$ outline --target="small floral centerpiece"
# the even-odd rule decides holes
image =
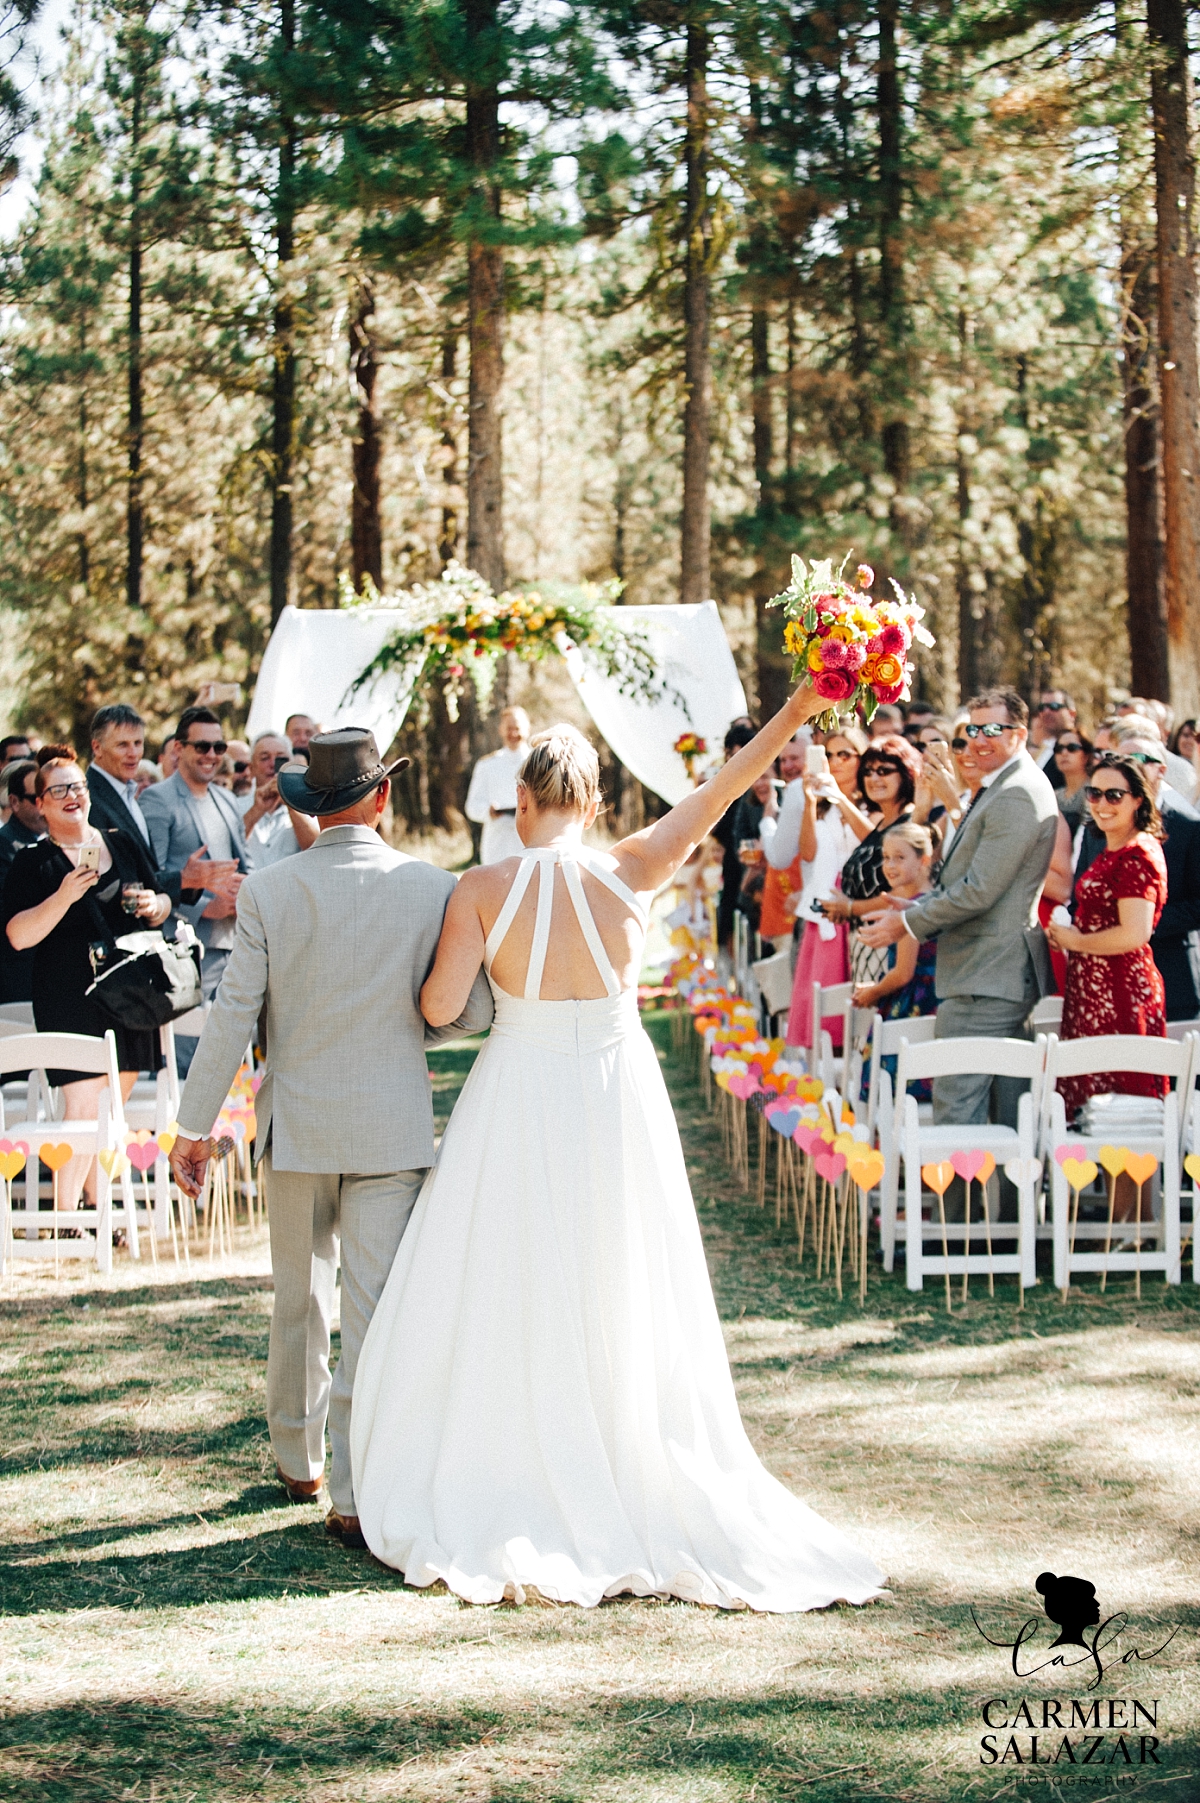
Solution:
[[[859,564],[853,586],[842,576],[848,557],[835,574],[830,559],[806,565],[803,559],[792,556],[792,583],[770,603],[782,607],[787,617],[783,643],[794,659],[793,681],[807,676],[817,693],[831,705],[814,723],[825,731],[836,726],[839,715],[858,708],[868,723],[879,705],[894,703],[905,695],[913,669],[906,659],[914,640],[931,647],[935,640],[920,623],[925,612],[892,580],[894,596],[876,600],[869,593],[875,579],[871,567]]]
[[[675,742],[673,748],[683,761],[690,781],[695,782],[695,769],[697,762],[707,754],[707,744],[705,739],[693,731],[686,731]]]

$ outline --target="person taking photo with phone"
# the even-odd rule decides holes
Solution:
[[[307,849],[315,842],[319,832],[318,822],[285,804],[277,783],[278,772],[292,762],[292,747],[285,735],[269,732],[256,736],[250,749],[249,766],[254,785],[253,800],[243,819],[250,867],[257,870]]]
[[[140,837],[113,826],[100,831],[90,824],[90,796],[85,776],[69,745],[51,745],[38,752],[34,794],[46,837],[23,852],[14,862],[5,881],[0,908],[0,922],[14,951],[33,950],[32,1001],[36,1030],[102,1037],[110,1028],[115,1034],[123,1098],[127,1100],[139,1071],[157,1071],[162,1062],[157,1032],[137,1032],[113,1025],[86,993],[95,978],[89,948],[97,942],[106,944],[131,931],[163,927],[173,907]],[[66,1119],[93,1119],[105,1078],[67,1069],[50,1069],[47,1074],[52,1086],[63,1088]],[[85,1183],[94,1202],[94,1159],[78,1155],[63,1170],[59,1184],[60,1207],[73,1208]]]

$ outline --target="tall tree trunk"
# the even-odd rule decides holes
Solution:
[[[958,608],[958,661],[957,670],[960,702],[967,700],[982,688],[979,654],[979,637],[975,589],[972,584],[966,527],[971,515],[970,472],[963,441],[970,429],[970,421],[960,416],[956,436],[956,477],[959,530],[956,554],[956,588]],[[958,387],[963,396],[967,396],[970,380],[969,369],[970,323],[965,309],[960,308],[957,323],[959,350]]]
[[[504,311],[504,259],[500,236],[501,194],[495,178],[500,154],[499,99],[494,80],[479,66],[487,54],[487,42],[497,29],[497,0],[467,0],[464,17],[477,66],[466,92],[466,132],[468,156],[477,174],[478,221],[468,243],[468,316],[469,366],[467,508],[467,561],[494,589],[503,589],[505,577],[503,519],[502,422]]]
[[[457,555],[459,524],[457,496],[458,478],[458,438],[455,426],[453,402],[446,399],[441,442],[445,454],[442,470],[443,490],[444,494],[438,550],[442,568],[446,567]],[[450,386],[456,375],[458,333],[453,326],[448,326],[442,338],[441,355],[441,380],[448,397],[452,393]]]
[[[1153,56],[1151,86],[1154,139],[1157,228],[1158,319],[1165,554],[1164,566],[1172,700],[1177,711],[1192,715],[1200,709],[1200,372],[1198,368],[1195,209],[1195,168],[1185,4],[1180,0],[1147,0],[1147,34]]]
[[[81,518],[80,530],[77,535],[78,579],[81,587],[86,593],[90,579],[90,553],[86,522],[86,511],[89,505],[89,466],[88,457],[89,415],[86,371],[87,351],[87,318],[81,313],[78,336],[80,379],[80,389],[78,405],[78,449],[76,483],[76,502]]]
[[[880,0],[878,19],[879,44],[877,86],[879,145],[879,194],[880,316],[884,353],[883,413],[881,439],[885,466],[899,492],[907,488],[911,472],[909,428],[904,412],[906,383],[904,378],[905,316],[902,223],[903,199],[901,135],[901,98],[897,59],[897,30],[900,0]]]
[[[764,289],[766,252],[765,231],[757,227],[751,238],[751,266],[758,276],[752,299],[750,336],[751,352],[753,453],[757,494],[756,509],[758,528],[753,586],[756,618],[756,680],[759,717],[774,715],[787,698],[790,662],[782,648],[782,620],[778,612],[768,607],[774,588],[771,572],[771,524],[775,511],[773,476],[773,397],[770,355],[770,315]]]
[[[352,451],[353,481],[351,531],[352,572],[355,591],[361,594],[364,577],[369,577],[377,590],[383,590],[380,464],[381,460],[381,429],[375,399],[378,368],[373,330],[375,295],[371,277],[360,271],[354,278],[354,300],[351,312],[349,355],[351,372],[358,398],[357,436]]]
[[[1122,330],[1123,359],[1122,363],[1125,454],[1127,620],[1130,655],[1130,687],[1135,694],[1166,701],[1171,693],[1163,558],[1155,359],[1153,247],[1130,229],[1122,256],[1123,319]]]
[[[298,138],[295,118],[285,85],[280,110],[280,140],[275,207],[276,285],[273,319],[272,450],[272,512],[270,558],[271,623],[274,627],[290,597],[293,523],[292,471],[295,425],[296,370],[295,337],[295,310],[291,287],[294,252],[295,184]],[[286,61],[295,50],[295,0],[280,0],[280,48]]]
[[[135,76],[131,123],[131,169],[129,235],[127,482],[127,600],[130,607],[139,610],[143,604],[142,590],[144,533],[143,487],[144,406],[143,401],[141,178],[142,98],[139,79]]]
[[[710,454],[711,378],[709,347],[709,283],[710,217],[707,181],[709,132],[707,82],[708,34],[704,24],[692,17],[687,28],[685,168],[686,176],[684,316],[685,333],[684,366],[685,389],[680,601],[687,603],[704,602],[710,595],[710,530],[708,489]]]

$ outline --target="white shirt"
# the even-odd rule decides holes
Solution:
[[[281,802],[275,810],[261,816],[252,829],[247,840],[248,861],[252,870],[262,869],[284,858],[298,853],[301,849],[292,824],[287,806]]]
[[[493,820],[490,808],[515,810],[517,801],[516,778],[528,753],[528,744],[523,744],[514,750],[504,747],[480,759],[475,765],[465,805],[466,817],[483,826],[480,859],[482,865],[494,864],[510,856],[520,855],[524,849],[516,830],[512,813]]]
[[[1056,746],[1056,740],[1052,739],[1045,742],[1039,747],[1028,746],[1029,751],[1038,768],[1044,772],[1048,767],[1055,752]]]
[[[237,856],[227,822],[207,788],[202,798],[192,794],[193,804],[200,818],[208,857],[217,861],[227,861]],[[211,919],[204,923],[209,930],[207,943],[211,950],[228,949],[233,946],[236,922],[233,916],[225,918]]]
[[[125,804],[134,820],[145,844],[149,847],[150,841],[149,829],[137,798],[137,784],[135,780],[123,783],[94,761],[92,766],[114,789]]]
[[[813,900],[831,898],[843,866],[858,842],[852,830],[834,804],[827,813],[817,819],[815,827],[817,845],[814,859],[801,863],[802,891],[795,917],[803,924],[816,923],[822,940],[831,940],[837,932],[837,925],[812,909]]]
[[[767,860],[772,868],[787,870],[798,855],[800,834],[805,806],[803,779],[795,779],[785,788],[776,820],[769,835],[764,831],[768,824],[765,818],[759,831]]]

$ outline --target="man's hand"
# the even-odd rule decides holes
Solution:
[[[204,1182],[206,1169],[212,1150],[211,1139],[191,1140],[179,1137],[172,1148],[169,1158],[170,1169],[178,1186],[185,1194],[194,1199],[200,1195]]]
[[[180,873],[181,888],[185,890],[214,890],[221,878],[237,871],[237,860],[213,860],[207,857],[207,847],[203,845],[191,855]]]
[[[203,911],[202,918],[216,920],[230,919],[236,915],[236,903],[228,901],[222,896],[216,896],[206,907]]]
[[[880,901],[890,901],[894,905],[866,917],[859,929],[859,936],[862,943],[873,948],[880,948],[899,941],[905,934],[906,930],[902,916],[903,902],[891,897],[880,897]]]

